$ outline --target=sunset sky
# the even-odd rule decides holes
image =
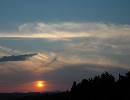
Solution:
[[[78,82],[85,78],[89,78],[94,76],[99,75],[105,71],[109,72],[117,77],[119,73],[122,74],[130,70],[130,0],[0,0],[0,92],[30,92],[62,90],[70,90],[70,89],[74,80]],[[37,86],[37,82],[41,82],[43,85],[43,87]]]

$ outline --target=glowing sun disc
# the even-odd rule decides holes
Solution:
[[[36,86],[40,88],[44,86],[44,82],[42,81],[37,81],[37,82]]]

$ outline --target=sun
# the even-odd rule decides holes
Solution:
[[[44,81],[37,81],[36,84],[36,86],[40,88],[44,87]]]

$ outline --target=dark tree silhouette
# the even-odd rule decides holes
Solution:
[[[78,100],[76,99],[83,100],[109,100],[113,99],[124,100],[130,100],[130,71],[124,76],[123,76],[119,74],[119,78],[116,82],[114,76],[105,71],[105,73],[104,73],[100,76],[95,76],[94,78],[84,79],[80,83],[76,85],[76,83],[75,81],[72,87],[71,92],[72,100]]]

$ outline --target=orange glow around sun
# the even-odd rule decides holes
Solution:
[[[44,87],[45,83],[44,81],[37,81],[36,84],[36,86],[40,88]]]

